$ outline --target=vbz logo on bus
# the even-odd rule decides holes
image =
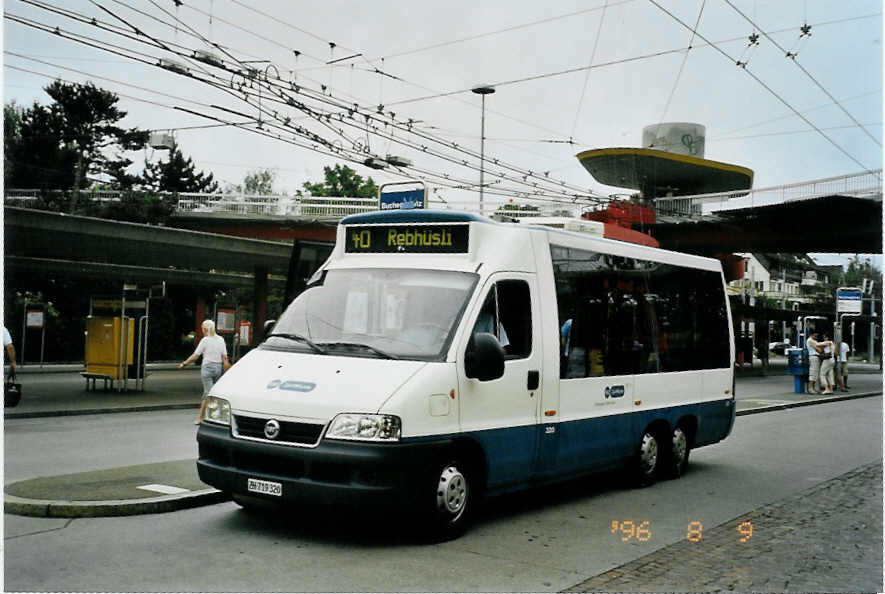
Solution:
[[[625,392],[625,385],[616,385],[614,386],[609,386],[605,388],[605,399],[614,398],[620,398],[624,396]]]

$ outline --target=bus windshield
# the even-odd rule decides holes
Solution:
[[[309,287],[287,307],[264,344],[265,348],[307,350],[323,354],[420,360],[442,360],[478,277],[474,273],[412,269],[340,269],[326,272],[321,281]]]

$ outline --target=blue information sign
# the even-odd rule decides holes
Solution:
[[[380,210],[415,209],[421,209],[425,208],[425,189],[383,193],[380,194]]]
[[[862,290],[858,288],[839,288],[837,291],[837,313],[855,313],[860,314],[862,311]]]

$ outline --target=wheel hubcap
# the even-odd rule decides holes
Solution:
[[[687,448],[687,439],[685,434],[680,428],[676,428],[673,433],[672,442],[673,457],[677,464],[681,465],[685,459]]]
[[[658,445],[656,439],[650,434],[646,433],[643,437],[640,454],[641,469],[644,475],[649,475],[655,470],[658,456]]]
[[[437,494],[437,506],[439,510],[450,516],[452,520],[457,519],[463,512],[466,506],[468,494],[468,489],[466,477],[454,466],[447,466],[443,471],[439,479]]]

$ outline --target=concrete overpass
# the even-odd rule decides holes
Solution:
[[[758,189],[670,198],[657,198],[654,202],[656,221],[651,227],[652,234],[664,248],[706,254],[733,252],[813,252],[882,253],[882,170],[854,174]],[[334,242],[336,224],[343,216],[376,210],[378,201],[373,198],[290,196],[258,196],[223,194],[181,194],[171,223],[178,227],[226,235],[278,241]],[[539,203],[535,212],[507,212],[508,216],[540,216],[563,215],[579,217],[586,205],[566,203]],[[25,205],[38,196],[38,192],[14,191],[6,192],[6,203]],[[478,212],[478,203],[435,202],[431,200],[429,207]],[[89,194],[94,200],[117,200],[120,193],[107,191]],[[482,215],[492,215],[508,201],[493,204],[490,198]]]
[[[651,226],[651,234],[669,249],[707,254],[727,252],[787,252],[882,253],[882,170],[752,190],[656,199],[656,223]]]
[[[196,231],[115,221],[7,206],[4,210],[4,267],[6,279],[23,279],[28,275],[67,276],[86,278],[114,279],[129,283],[155,284],[161,282],[204,288],[254,287],[255,328],[261,328],[265,319],[268,284],[283,284],[289,269],[292,244],[227,236]],[[195,306],[201,321],[206,301]]]
[[[663,248],[703,254],[735,252],[787,252],[882,253],[882,170],[752,190],[655,199],[656,222],[649,228]],[[361,198],[291,197],[182,195],[174,219],[176,225],[213,232],[271,239],[334,241],[334,227],[343,216],[377,209],[377,200]],[[532,215],[547,216],[554,214],[580,217],[582,205],[540,204]],[[431,208],[477,211],[477,203],[430,203]],[[492,215],[503,204],[491,204],[482,214]],[[526,213],[507,212],[514,215],[527,219]]]

